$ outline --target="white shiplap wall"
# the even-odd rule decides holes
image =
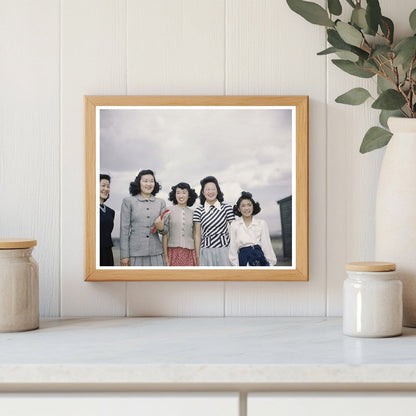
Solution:
[[[61,219],[60,182],[61,178],[60,163],[61,156],[60,113],[60,24],[59,2],[54,0],[24,1],[1,1],[0,2],[0,190],[0,237],[32,237],[39,241],[34,253],[41,267],[40,294],[42,315],[56,315],[59,311],[60,287],[60,256],[61,240],[60,223]]]
[[[0,28],[0,77],[1,83],[0,106],[0,237],[29,236],[39,240],[34,254],[40,265],[41,312],[43,316],[81,316],[166,315],[170,316],[307,315],[340,315],[345,261],[372,258],[374,235],[373,214],[376,184],[383,150],[362,157],[358,152],[361,137],[376,115],[364,107],[354,108],[334,104],[334,97],[363,82],[343,74],[315,53],[325,48],[324,30],[309,24],[289,10],[284,0],[37,0],[0,0],[1,11]],[[203,282],[173,282],[95,283],[83,281],[84,261],[84,200],[83,95],[143,94],[214,95],[310,95],[310,281],[305,283]],[[415,0],[400,0],[400,6],[381,0],[383,11],[395,21],[399,34],[410,32],[406,21]]]

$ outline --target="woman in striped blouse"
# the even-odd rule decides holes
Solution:
[[[195,209],[193,217],[194,226],[194,236],[197,261],[200,266],[231,266],[229,258],[229,246],[230,242],[229,225],[235,218],[231,205],[224,203],[224,197],[216,178],[212,176],[208,176],[200,181],[201,186],[200,199],[201,204]]]

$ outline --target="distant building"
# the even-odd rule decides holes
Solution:
[[[282,232],[283,254],[284,258],[292,258],[292,195],[278,201],[277,202],[280,208],[280,215]]]

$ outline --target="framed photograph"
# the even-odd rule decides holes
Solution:
[[[85,281],[308,281],[308,96],[85,96],[85,184],[86,196]]]

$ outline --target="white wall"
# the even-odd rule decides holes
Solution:
[[[170,315],[175,316],[302,315],[340,315],[344,265],[347,261],[372,259],[374,242],[374,198],[383,150],[363,156],[358,151],[362,136],[376,115],[366,107],[352,108],[334,103],[334,98],[351,87],[371,83],[345,75],[315,53],[326,47],[324,30],[309,24],[289,10],[284,0],[36,0],[0,0],[1,19],[0,30],[0,145],[0,237],[33,237],[39,241],[34,254],[40,265],[40,299],[42,316]],[[202,282],[160,282],[108,283],[84,282],[84,198],[83,95],[147,94],[199,95],[310,95],[310,281],[306,283]],[[409,33],[407,18],[415,0],[400,0],[400,8],[393,2],[381,0],[383,12],[394,19],[398,33]]]

